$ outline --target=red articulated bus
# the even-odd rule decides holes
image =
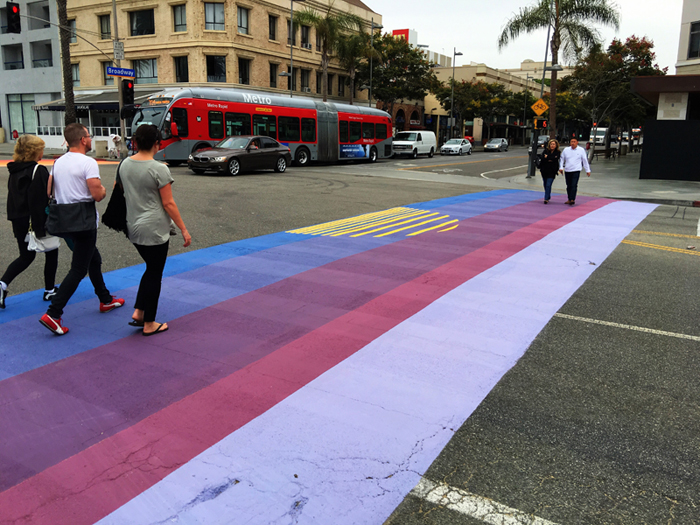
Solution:
[[[132,134],[140,124],[155,124],[162,132],[161,149],[155,158],[174,166],[184,163],[193,152],[214,146],[224,138],[243,135],[266,135],[289,147],[295,163],[301,167],[312,161],[329,162],[350,159],[366,159],[371,162],[392,156],[392,127],[390,114],[374,108],[326,102],[304,97],[286,97],[260,92],[248,92],[237,89],[217,88],[173,88],[153,95],[135,111],[131,128]]]

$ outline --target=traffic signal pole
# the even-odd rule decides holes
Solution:
[[[122,83],[120,78],[118,83],[116,79],[114,80],[117,84],[118,92],[119,116],[120,122],[120,132],[121,140],[119,146],[119,150],[120,158],[124,158],[127,156],[126,141],[126,133],[125,122],[122,118],[123,101],[122,100]],[[113,23],[114,41],[118,42],[119,40],[117,18],[116,0],[112,0],[112,15]],[[121,60],[115,57],[116,67],[121,68]]]

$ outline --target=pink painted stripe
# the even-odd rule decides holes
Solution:
[[[83,524],[97,521],[161,480],[182,465],[287,397],[370,342],[464,282],[495,265],[559,228],[592,211],[606,205],[609,201],[601,199],[586,203],[534,223],[406,283],[286,345],[260,360],[140,421],[132,426],[49,468],[0,494],[0,507],[3,511],[3,523]]]

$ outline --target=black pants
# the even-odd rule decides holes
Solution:
[[[72,244],[73,253],[70,270],[62,283],[47,312],[49,316],[57,319],[62,316],[63,310],[84,277],[88,274],[97,296],[102,303],[107,303],[111,301],[111,295],[105,285],[101,271],[101,257],[96,245],[97,230],[91,230],[62,235],[68,244]]]
[[[154,322],[156,317],[162,281],[162,277],[167,257],[169,246],[169,241],[159,245],[149,246],[134,244],[134,245],[146,264],[146,269],[141,279],[134,307],[144,311],[144,322]]]
[[[10,263],[0,280],[8,285],[20,274],[29,267],[36,257],[36,252],[28,250],[28,244],[25,239],[29,229],[29,217],[17,219],[12,221],[13,230],[17,243],[19,251],[19,257]],[[58,249],[45,252],[44,279],[44,285],[46,290],[50,290],[54,288],[55,284],[55,279],[58,263]]]
[[[565,171],[565,175],[567,190],[567,196],[569,201],[575,201],[577,194],[577,190],[580,173],[580,171],[576,171],[568,172]]]

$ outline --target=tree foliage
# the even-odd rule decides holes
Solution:
[[[361,30],[359,33],[347,35],[340,39],[337,46],[337,56],[341,66],[348,72],[349,90],[349,103],[353,104],[357,71],[363,60],[368,59],[370,51],[370,35]]]
[[[374,37],[372,63],[372,96],[382,104],[385,110],[392,114],[394,103],[410,100],[422,100],[438,83],[437,78],[432,70],[431,65],[421,50],[412,46],[404,39],[387,34]],[[357,68],[356,81],[366,85],[370,84],[370,62],[364,59]]]

